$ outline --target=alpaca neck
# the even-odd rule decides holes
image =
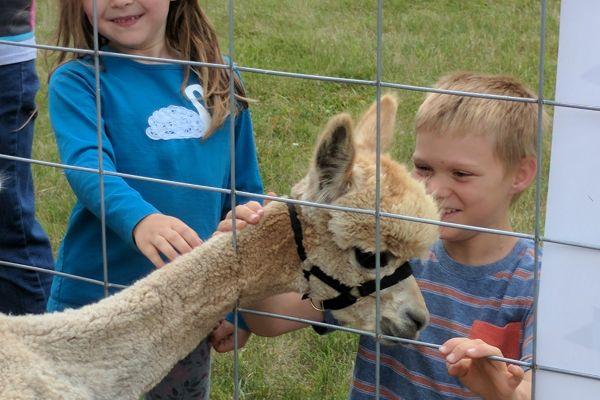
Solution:
[[[230,234],[218,236],[119,293],[92,305],[58,314],[22,318],[14,331],[22,334],[29,347],[43,358],[52,360],[52,367],[59,375],[75,382],[84,382],[98,398],[133,398],[158,383],[176,362],[190,353],[226,313],[231,310],[238,299],[243,306],[268,296],[289,291],[302,291],[306,289],[289,222],[286,205],[273,203],[264,209],[265,214],[260,224],[246,228],[237,235],[237,255],[233,252]],[[118,377],[118,381],[108,382],[101,377]],[[119,382],[128,382],[126,388],[119,387]]]

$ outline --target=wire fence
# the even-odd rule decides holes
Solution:
[[[537,310],[539,278],[539,246],[545,242],[596,250],[600,250],[598,245],[543,236],[541,232],[542,174],[539,167],[535,182],[535,225],[533,234],[485,228],[433,220],[381,211],[380,185],[380,163],[381,147],[379,102],[384,88],[415,92],[434,93],[516,102],[533,103],[538,105],[538,135],[537,163],[542,166],[542,118],[544,106],[561,107],[600,111],[600,106],[558,102],[543,96],[547,7],[545,0],[540,1],[540,34],[537,98],[524,98],[481,93],[439,89],[382,80],[383,0],[377,0],[377,28],[376,71],[374,80],[353,79],[331,76],[297,73],[279,70],[263,69],[240,65],[235,66],[240,72],[265,75],[275,78],[300,79],[349,85],[356,85],[374,87],[377,101],[377,118],[376,199],[372,209],[363,209],[330,205],[266,195],[262,195],[236,190],[235,157],[235,146],[230,146],[231,170],[230,189],[200,185],[104,170],[102,155],[102,115],[99,65],[101,56],[126,58],[147,61],[227,69],[230,77],[234,77],[234,1],[228,0],[228,14],[229,64],[218,64],[141,56],[104,51],[99,48],[98,23],[96,0],[94,0],[93,26],[94,30],[94,49],[90,50],[40,44],[29,44],[0,40],[0,44],[90,55],[94,58],[98,153],[98,169],[0,154],[0,158],[65,170],[81,171],[99,176],[101,210],[100,215],[102,237],[103,281],[1,260],[0,266],[38,271],[103,286],[106,297],[110,288],[122,289],[126,286],[109,282],[106,235],[106,215],[104,205],[104,176],[111,176],[231,195],[232,218],[235,222],[235,207],[238,197],[249,197],[341,211],[372,215],[375,221],[376,247],[376,307],[375,311],[376,327],[375,332],[366,331],[283,315],[236,307],[236,311],[279,318],[376,338],[376,394],[378,399],[380,392],[380,342],[384,340],[439,349],[440,345],[384,335],[381,331],[380,270],[381,229],[380,222],[382,218],[391,218],[418,223],[422,223],[527,239],[535,241],[535,271],[536,289],[533,308]],[[534,319],[534,352],[532,362],[527,362],[501,357],[489,358],[533,369],[535,384],[535,370],[543,370],[600,380],[598,376],[541,365],[536,362],[535,345],[538,322]],[[234,399],[240,397],[238,340],[236,328],[234,338]],[[234,80],[230,79],[229,89],[230,105],[234,108]],[[230,118],[229,128],[231,143],[235,142],[234,119]],[[231,246],[237,246],[235,230]],[[237,312],[234,321],[237,327]]]

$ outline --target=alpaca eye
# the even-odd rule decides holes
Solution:
[[[367,269],[376,269],[376,254],[369,252],[365,252],[360,249],[356,247],[354,249],[355,257],[358,263],[363,267]],[[388,263],[392,255],[387,251],[383,251],[385,252],[380,252],[380,266],[385,267]]]

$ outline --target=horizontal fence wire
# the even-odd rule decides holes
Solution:
[[[240,191],[155,178],[103,170],[100,158],[98,169],[81,167],[58,163],[17,157],[0,154],[1,158],[56,168],[97,174],[101,177],[112,176],[188,188],[198,190],[229,194],[235,199],[235,196],[248,197],[347,212],[371,215],[377,218],[393,218],[407,221],[515,237],[537,241],[596,250],[600,250],[600,245],[560,239],[543,237],[539,233],[539,210],[536,211],[536,234],[531,234],[499,230],[445,222],[398,214],[383,212],[376,205],[374,210],[339,206],[292,199],[277,196],[263,195]],[[435,93],[495,100],[528,103],[537,103],[539,107],[546,106],[569,108],[594,111],[600,111],[600,106],[568,103],[542,98],[541,85],[538,91],[538,98],[526,98],[462,91],[438,89],[429,87],[382,81],[379,74],[375,80],[369,80],[300,73],[235,65],[237,71],[286,78],[310,80],[340,84],[370,86],[377,89],[384,88],[427,93]],[[134,59],[145,61],[167,63],[232,70],[233,64],[223,64],[199,62],[133,55],[103,51],[99,49],[96,42],[93,50],[38,44],[26,44],[4,40],[0,40],[0,44],[24,47],[31,47],[43,50],[68,52],[93,56],[97,64],[99,57],[104,56]],[[237,311],[309,324],[335,330],[372,337],[405,344],[439,349],[440,345],[384,335],[373,332],[308,320],[280,314],[265,312],[239,307]],[[0,260],[2,266],[36,271],[78,280],[108,288],[123,289],[127,286],[108,282],[106,275],[103,281],[46,269]],[[589,379],[600,380],[599,376],[501,357],[491,356],[491,360],[501,361],[523,367],[576,376]],[[232,1],[230,1],[230,54],[233,50],[232,16],[233,12]],[[97,98],[100,99],[98,71],[96,72]],[[239,396],[236,369],[235,386],[235,397]],[[545,17],[545,1],[542,0],[542,22]],[[540,32],[543,47],[545,29],[543,25]],[[94,22],[95,39],[97,40],[97,24]],[[540,62],[540,69],[543,69],[543,53]],[[235,189],[235,177],[233,177],[233,186]],[[539,208],[539,198],[535,205]],[[378,12],[378,25],[381,17]],[[98,106],[98,119],[101,111]],[[237,369],[237,353],[235,363]],[[103,203],[105,197],[101,194]],[[99,139],[100,149],[102,144]]]
[[[236,65],[235,68],[241,72],[246,72],[280,77],[320,81],[325,82],[366,86],[376,86],[377,82],[373,80],[356,79],[313,74],[307,74],[284,71],[251,67]],[[462,91],[442,89],[438,89],[431,87],[381,81],[380,86],[387,88],[428,93],[435,93],[496,100],[532,103],[537,103],[541,100],[534,98],[528,98]],[[105,56],[155,62],[205,67],[225,69],[229,68],[228,64],[209,63],[203,62],[178,60],[174,59],[117,53],[99,50],[98,55]],[[38,44],[22,44],[4,40],[0,40],[0,44],[15,46],[36,48],[44,50],[70,52],[81,54],[94,55],[95,51],[67,47]],[[600,106],[580,104],[543,99],[542,104],[556,107],[571,108],[594,111],[600,111]]]
[[[509,231],[440,221],[407,215],[391,213],[382,211],[380,216],[389,218],[453,228],[458,228],[466,230],[515,237],[531,240],[535,240],[535,235],[522,232]],[[349,207],[300,200],[282,197],[235,190],[237,196],[309,206],[337,211],[350,212],[371,215],[375,216],[375,210]],[[167,185],[226,194],[232,194],[230,189],[209,186],[156,178],[145,176],[122,173],[104,170],[102,174],[106,175]],[[59,169],[100,174],[99,170],[91,168],[33,159],[11,156],[0,153],[0,158],[8,159],[37,165],[53,167]],[[540,241],[550,243],[593,250],[600,250],[600,244],[595,244],[550,237],[540,236]]]

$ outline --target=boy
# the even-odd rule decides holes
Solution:
[[[410,261],[431,314],[430,324],[422,331],[419,339],[426,342],[443,344],[439,351],[413,345],[381,346],[380,392],[383,398],[428,399],[529,399],[531,395],[531,371],[525,372],[518,366],[487,360],[486,356],[495,355],[529,361],[532,353],[534,246],[532,242],[514,237],[440,226],[440,241],[433,246],[428,259]],[[414,176],[424,182],[440,207],[441,221],[511,231],[509,207],[534,179],[536,174],[537,104],[484,99],[443,94],[429,93],[418,111],[416,118],[416,146],[413,154]],[[442,78],[435,88],[521,97],[534,98],[534,94],[511,77],[459,73]],[[350,399],[373,399],[375,394],[375,340],[361,335]],[[266,299],[255,308],[334,324],[330,314],[316,311],[298,295],[290,293]],[[244,318],[254,333],[265,336],[275,336],[307,325],[284,320],[245,314]],[[220,327],[215,333],[214,344],[217,351],[230,348]],[[237,212],[242,220],[257,210],[253,204]],[[242,344],[249,334],[242,333]]]

